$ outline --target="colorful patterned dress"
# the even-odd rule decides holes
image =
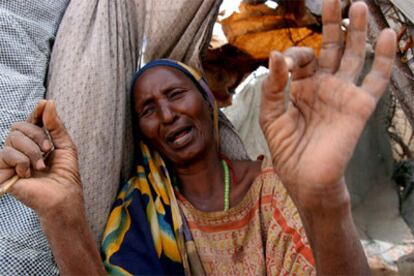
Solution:
[[[297,211],[283,186],[272,169],[264,169],[254,182],[248,192],[239,204],[227,211],[211,212],[203,212],[195,209],[182,195],[178,195],[178,203],[185,217],[195,244],[196,250],[205,273],[209,275],[258,275],[315,274],[314,261]]]

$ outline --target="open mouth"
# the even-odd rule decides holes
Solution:
[[[193,127],[189,126],[180,129],[176,131],[174,131],[167,136],[167,142],[177,148],[181,147],[185,145],[191,140],[193,132]]]

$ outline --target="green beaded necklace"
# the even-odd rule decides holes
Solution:
[[[224,211],[228,211],[230,206],[230,183],[231,179],[228,165],[226,161],[222,159],[221,161],[223,169],[224,175]]]
[[[231,185],[230,184],[233,179],[232,178],[230,174],[229,166],[226,161],[227,160],[221,159],[221,163],[223,168],[224,176],[224,211],[228,211],[230,207],[230,189]],[[179,191],[179,187],[177,178],[175,174],[173,174],[172,177],[172,183],[175,190]]]

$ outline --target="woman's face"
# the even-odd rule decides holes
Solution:
[[[191,80],[179,71],[173,68],[161,66],[157,66],[146,71],[140,77],[134,86],[135,110],[138,115],[138,120],[141,133],[157,150],[175,164],[186,164],[204,156],[207,151],[215,149],[211,111],[206,101]]]

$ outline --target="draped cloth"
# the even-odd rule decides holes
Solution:
[[[183,224],[174,193],[170,177],[164,161],[156,151],[151,150],[141,141],[141,159],[137,168],[135,176],[126,183],[118,195],[111,212],[104,232],[101,249],[106,271],[111,275],[163,275],[167,274],[174,275],[182,275],[189,266],[186,255],[182,230]]]
[[[206,47],[221,1],[217,0],[172,1],[166,0],[130,0],[120,1],[104,0],[94,1],[72,0],[65,13],[58,31],[50,62],[47,87],[47,98],[56,100],[59,114],[78,148],[80,171],[83,184],[87,216],[97,241],[101,239],[102,232],[121,180],[128,179],[132,168],[133,143],[131,125],[129,87],[132,76],[141,63],[157,58],[167,57],[184,62],[200,69],[200,53]],[[239,138],[235,135],[230,123],[224,119],[221,134],[228,143],[236,145],[227,153],[229,157],[248,158]]]

